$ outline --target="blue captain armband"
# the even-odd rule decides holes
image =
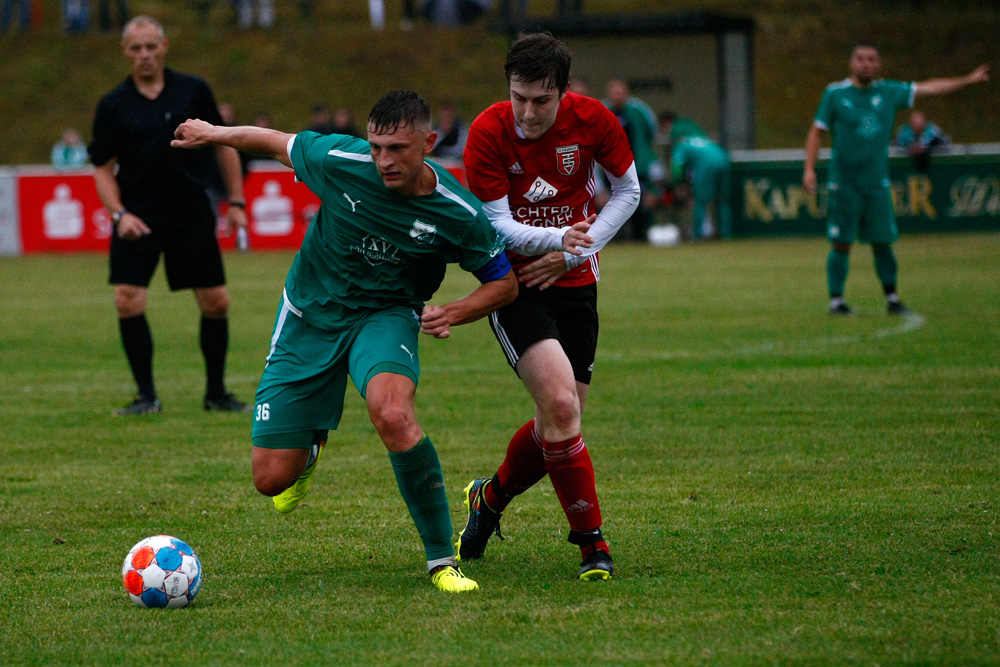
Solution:
[[[506,253],[500,252],[481,268],[472,272],[481,283],[485,283],[498,280],[504,277],[512,268]]]

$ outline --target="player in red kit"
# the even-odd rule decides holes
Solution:
[[[461,560],[481,557],[509,502],[548,474],[570,525],[569,541],[582,549],[581,580],[610,579],[615,568],[603,532],[593,466],[581,433],[581,416],[592,374],[598,334],[596,283],[599,279],[598,252],[633,213],[640,198],[639,182],[628,140],[615,116],[596,100],[568,92],[571,57],[566,45],[545,32],[520,36],[509,49],[505,64],[511,99],[489,107],[471,125],[464,158],[470,189],[484,204],[484,210],[503,239],[522,286],[516,301],[490,315],[490,324],[509,362],[535,400],[535,415],[511,438],[504,460],[492,478],[474,479],[464,491],[470,517],[456,544]],[[612,183],[612,196],[598,216],[594,213],[595,162],[603,167]]]

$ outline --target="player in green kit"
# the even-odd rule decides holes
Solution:
[[[901,315],[910,312],[899,299],[896,291],[897,264],[891,245],[899,238],[890,191],[888,151],[896,111],[912,106],[918,97],[948,94],[989,79],[988,65],[982,65],[966,76],[926,80],[922,82],[904,82],[878,79],[880,56],[877,46],[868,42],[859,42],[853,48],[849,64],[850,78],[829,85],[824,92],[812,127],[807,137],[803,184],[808,192],[815,193],[817,186],[815,166],[823,132],[832,132],[833,142],[828,181],[828,238],[832,246],[826,263],[831,315],[850,315],[854,313],[844,300],[850,248],[856,239],[872,244],[876,271],[885,293],[888,313]]]
[[[732,219],[729,198],[731,163],[727,152],[722,146],[702,136],[683,136],[673,147],[671,154],[671,177],[675,184],[681,182],[686,175],[690,176],[693,205],[691,225],[692,238],[698,239],[705,237],[705,221],[714,219],[708,209],[714,208],[715,227],[719,238],[730,238],[732,233]]]
[[[188,148],[218,144],[280,160],[319,196],[322,203],[289,270],[264,373],[258,388],[253,433],[253,478],[258,492],[271,497],[278,512],[290,512],[302,501],[330,430],[338,428],[348,376],[365,399],[370,418],[387,449],[397,483],[422,540],[433,585],[445,592],[465,592],[479,587],[458,570],[451,539],[453,532],[441,468],[434,446],[415,420],[414,397],[419,374],[418,332],[447,339],[450,327],[474,321],[513,301],[518,289],[501,241],[483,212],[481,204],[444,169],[424,160],[434,144],[429,104],[415,92],[393,91],[382,98],[369,113],[368,140],[309,132],[293,135],[256,127],[222,127],[191,119],[178,127],[173,145]],[[424,305],[439,287],[450,261],[475,274],[482,284],[464,298],[441,306]]]

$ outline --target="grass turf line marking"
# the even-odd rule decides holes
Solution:
[[[748,346],[711,350],[703,352],[675,351],[652,352],[647,354],[636,354],[618,353],[597,356],[614,361],[620,361],[637,358],[655,360],[690,359],[715,359],[733,357],[744,357],[777,352],[810,352],[824,346],[862,343],[883,338],[910,333],[922,327],[927,320],[921,315],[913,313],[903,316],[903,322],[897,326],[879,330],[867,335],[847,335],[823,337],[814,339],[788,343],[777,341]]]

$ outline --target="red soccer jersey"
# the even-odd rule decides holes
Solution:
[[[560,104],[555,123],[542,137],[532,140],[519,136],[510,101],[494,104],[477,117],[471,126],[463,158],[470,190],[482,201],[494,201],[507,195],[512,215],[519,223],[541,227],[564,227],[583,221],[592,213],[595,188],[594,161],[616,177],[623,176],[634,161],[626,135],[616,117],[600,101],[568,92]],[[555,284],[561,286],[578,286],[595,283],[599,275],[596,256],[560,277]],[[515,270],[538,259],[507,252]]]

